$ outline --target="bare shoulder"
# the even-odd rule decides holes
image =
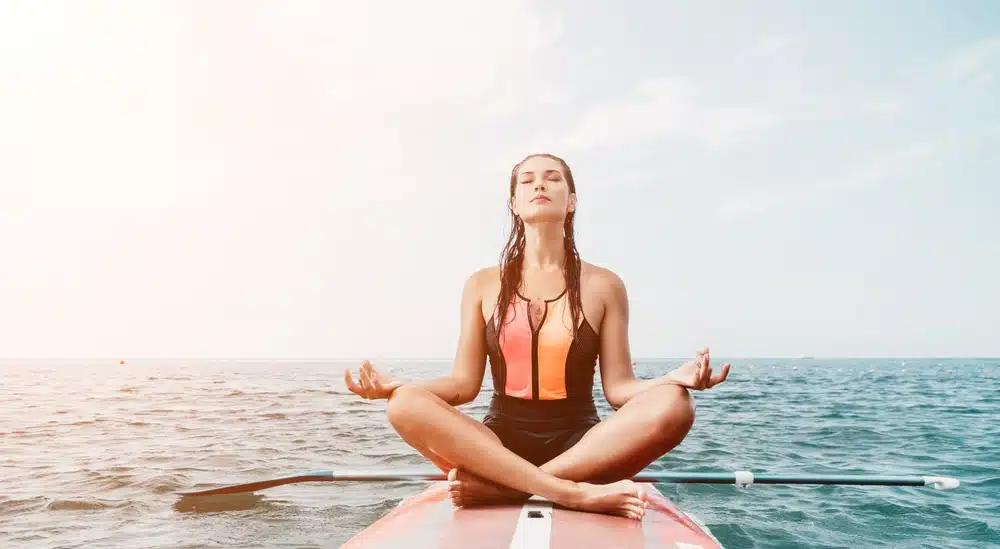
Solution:
[[[467,284],[476,286],[481,289],[489,287],[499,283],[501,271],[499,265],[495,265],[476,270],[468,279]]]
[[[594,292],[606,297],[612,298],[624,295],[625,289],[625,285],[623,279],[613,271],[604,267],[585,262],[582,262],[581,277],[581,284],[589,286]]]
[[[465,284],[465,291],[466,295],[474,295],[478,301],[491,308],[496,299],[499,289],[501,271],[499,266],[495,265],[479,269],[472,273],[468,278]]]

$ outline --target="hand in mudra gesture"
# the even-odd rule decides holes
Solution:
[[[667,374],[669,378],[679,385],[690,389],[699,390],[709,389],[723,382],[728,376],[731,364],[725,363],[720,373],[713,375],[710,362],[710,353],[708,347],[699,350],[695,359],[686,363]]]
[[[369,400],[388,399],[394,390],[402,385],[402,382],[393,380],[389,375],[377,372],[369,361],[365,360],[361,365],[358,373],[359,381],[356,383],[353,379],[350,368],[345,369],[345,380],[348,390],[357,395]]]

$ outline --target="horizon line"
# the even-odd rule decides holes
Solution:
[[[279,356],[265,357],[213,356],[121,356],[51,356],[29,357],[0,357],[0,361],[35,360],[136,360],[140,361],[153,360],[189,360],[212,361],[286,361],[307,362],[330,361],[342,362],[367,360],[372,361],[400,361],[453,362],[453,358],[409,356],[367,358],[363,357],[283,357]],[[770,359],[793,360],[857,359],[949,359],[969,359],[1000,360],[1000,356],[973,355],[801,355],[719,355],[719,358],[730,360],[765,360]],[[693,357],[687,356],[649,356],[645,357],[632,357],[633,361],[687,360]]]

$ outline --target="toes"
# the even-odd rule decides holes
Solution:
[[[462,495],[462,483],[458,478],[458,468],[452,468],[448,474],[449,496],[455,507],[461,507],[463,502]]]
[[[639,486],[637,486],[638,493],[637,494],[637,498],[641,500],[643,502],[648,502],[649,500],[649,496],[647,492],[643,487]]]
[[[647,505],[647,501],[637,497],[633,497],[626,500],[627,505],[632,505],[641,508],[645,508]]]
[[[630,513],[635,516],[636,519],[641,519],[645,512],[641,504],[626,504],[626,510]]]
[[[631,510],[625,510],[621,512],[621,516],[633,520],[637,520],[635,521],[641,520],[640,516],[635,511]]]

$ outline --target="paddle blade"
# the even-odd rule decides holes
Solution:
[[[328,470],[310,472],[286,477],[249,483],[233,485],[200,491],[178,493],[182,496],[204,496],[247,493],[288,484],[310,482],[354,481],[437,481],[446,480],[447,475],[439,471],[405,470],[391,472],[387,471],[332,471]]]
[[[333,476],[325,472],[318,472],[316,473],[308,473],[286,477],[249,483],[232,485],[208,490],[188,492],[181,492],[180,495],[185,496],[202,496],[235,494],[251,492],[288,484],[307,482],[318,482],[335,480]]]

